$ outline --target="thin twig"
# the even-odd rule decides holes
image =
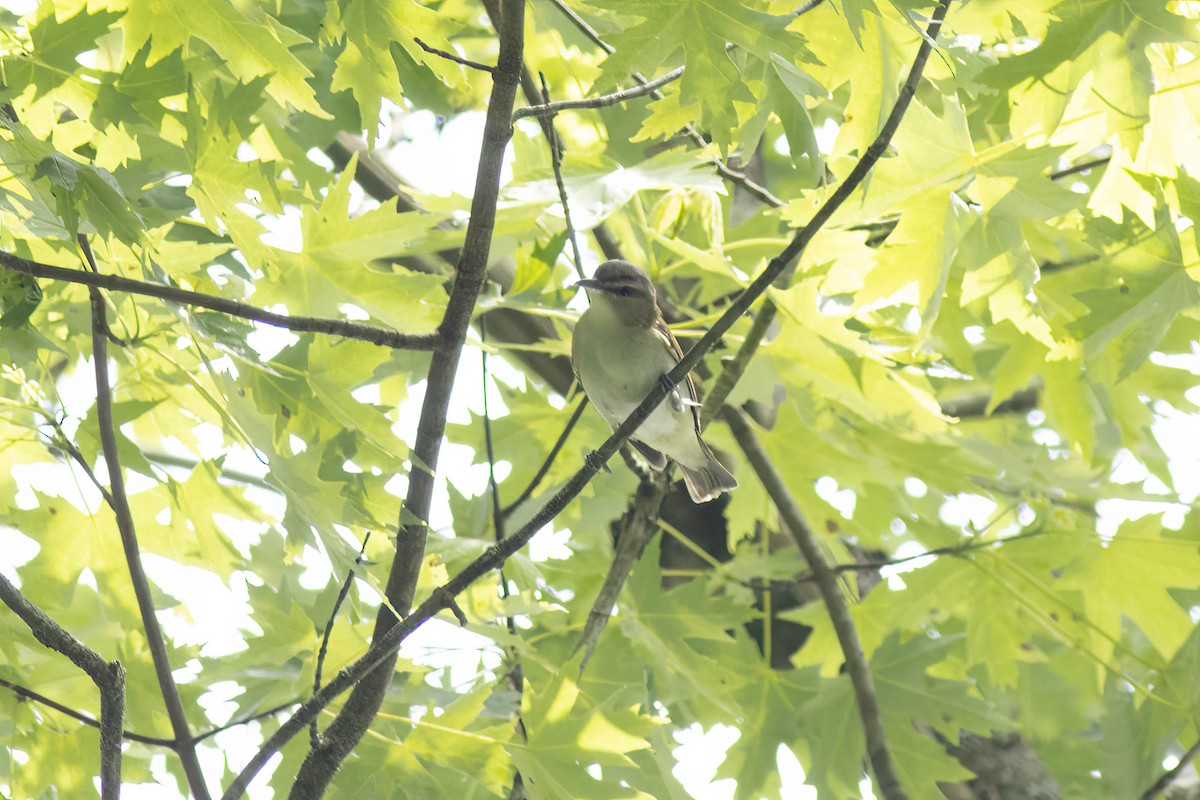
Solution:
[[[176,751],[180,758],[192,794],[201,800],[208,800],[209,796],[200,767],[182,703],[173,675],[163,635],[157,618],[149,583],[143,568],[132,516],[125,490],[123,471],[119,460],[115,426],[112,411],[112,393],[108,371],[106,306],[99,288],[91,287],[92,341],[97,398],[96,403],[100,442],[109,477],[109,490],[125,557],[157,678],[177,745]]]
[[[786,529],[792,535],[813,573],[845,658],[846,670],[849,674],[864,728],[867,752],[880,793],[885,800],[902,800],[906,796],[888,750],[881,709],[866,656],[856,632],[849,606],[839,586],[837,576],[826,563],[816,536],[805,521],[782,477],[767,457],[752,429],[739,410],[730,408],[723,413],[733,435],[779,513]]]
[[[77,235],[77,242],[88,266],[94,274],[99,274],[100,271],[89,241],[87,236],[81,233]],[[125,347],[128,343],[123,339],[114,334],[109,326],[106,317],[105,322],[106,334],[110,342],[120,347]]]
[[[276,706],[226,723],[196,736],[193,741],[198,743],[228,730],[276,715],[285,710],[299,704],[299,700],[294,700]]]
[[[101,726],[100,722],[94,718],[60,703],[35,691],[0,678],[0,686],[9,690],[19,697],[39,704],[59,712],[88,726],[99,730]],[[123,729],[121,736],[123,740],[174,749],[175,745],[174,740],[165,738],[145,736]]]
[[[547,99],[542,105],[524,107],[514,112],[513,121],[530,117],[552,117],[565,110],[603,108],[621,103],[656,92],[660,87],[680,78],[685,68],[681,66],[651,81],[641,83],[637,86],[597,97],[551,102]]]
[[[396,548],[384,594],[388,601],[380,607],[372,637],[371,657],[394,666],[397,652],[380,646],[393,631],[404,627],[391,609],[403,614],[411,608],[424,557],[437,466],[446,426],[448,407],[464,343],[480,291],[486,279],[505,153],[512,135],[511,115],[523,64],[525,0],[507,0],[501,14],[499,55],[488,105],[469,220],[451,293],[439,329],[439,337],[430,364],[414,447],[407,494],[401,509]],[[381,707],[394,670],[389,665],[358,685],[328,728],[319,746],[311,749],[301,765],[290,795],[296,800],[321,799],[334,774],[365,733]],[[227,797],[239,797],[260,765],[254,758],[225,793]],[[433,592],[439,607],[455,610],[453,594]]]
[[[0,679],[0,687],[8,689],[18,696],[53,709],[90,727],[100,729],[101,723],[89,716],[23,686]],[[193,742],[198,743],[225,731],[276,714],[298,704],[298,701],[290,701],[267,710],[221,725],[193,738]],[[148,736],[123,729],[121,737],[127,741],[175,750],[176,742],[172,739]]]
[[[21,593],[4,575],[0,572],[0,600],[25,623],[38,641],[47,647],[64,655],[87,674],[96,686],[100,696],[100,721],[96,725],[100,731],[100,775],[102,800],[116,800],[120,797],[122,752],[123,720],[125,704],[125,671],[118,661],[109,662],[70,634]]]
[[[429,53],[446,59],[455,63],[491,74],[495,71],[494,67],[470,60],[449,52],[432,47],[424,42],[419,38],[414,37],[414,41],[424,50]]]
[[[588,402],[585,394],[579,392],[579,400],[567,423],[536,473],[519,496],[502,510],[502,516],[508,517],[524,502],[529,498],[549,471],[554,461],[566,442],[570,434],[580,418]]]
[[[27,275],[156,298],[183,305],[199,307],[293,331],[323,333],[394,348],[426,351],[434,349],[438,340],[437,334],[405,334],[380,327],[336,319],[278,314],[244,303],[162,284],[135,280],[109,274],[100,274],[43,264],[0,251],[0,266]]]
[[[1089,171],[1095,168],[1107,165],[1111,160],[1111,156],[1106,156],[1079,163],[1067,168],[1049,173],[1048,177],[1052,180],[1057,180],[1077,174]]]
[[[803,15],[815,9],[825,2],[825,0],[806,0],[793,14],[793,16],[798,17]]]
[[[222,800],[235,800],[243,795],[250,781],[275,753],[307,725],[308,721],[337,697],[382,665],[394,663],[394,655],[407,635],[446,607],[445,603],[520,550],[573,500],[667,395],[788,266],[852,194],[885,151],[914,94],[948,8],[949,0],[941,0],[895,103],[880,132],[842,184],[830,194],[819,210],[748,287],[735,299],[701,339],[696,342],[604,443],[586,457],[584,465],[518,530],[479,556],[394,626],[374,639],[372,647],[364,656],[342,670],[317,695],[305,703],[268,738],[227,789]]]
[[[488,395],[489,372],[486,347],[481,352],[481,390],[483,409],[483,423],[486,456],[488,464],[488,481],[492,504],[492,515],[495,541],[499,542],[505,538],[505,517],[503,513],[499,486],[495,474],[495,454]],[[507,648],[506,654],[511,664],[507,677],[510,687],[518,696],[514,725],[516,731],[523,741],[527,740],[527,732],[520,710],[520,701],[524,688],[523,668],[516,645]],[[502,565],[497,569],[500,595],[504,601],[510,597],[509,585]],[[514,768],[511,796],[523,795],[524,780],[519,769]],[[514,639],[518,634],[513,614],[505,614],[506,629]],[[486,344],[487,339],[485,317],[481,316],[479,322],[481,343]]]
[[[836,574],[868,570],[873,571],[886,567],[900,565],[923,558],[941,556],[959,556],[978,549],[992,549],[1018,541],[1035,538],[1046,535],[1046,530],[1038,528],[1002,538],[966,542],[962,544],[933,548],[911,556],[897,558],[864,560],[859,562],[834,564],[829,566],[830,571]],[[817,580],[814,572],[810,570],[795,577],[792,582],[808,582]]]
[[[1200,753],[1200,739],[1181,756],[1179,761],[1176,765],[1166,772],[1150,787],[1140,796],[1140,800],[1152,800],[1157,797],[1176,781],[1187,767]]]
[[[354,571],[350,568],[340,589],[330,614],[325,625],[317,657],[314,671],[313,694],[320,690],[323,666],[337,613],[347,597],[354,579]],[[312,748],[319,744],[319,733],[315,717],[310,723],[310,740]],[[356,563],[361,564],[364,560],[366,548],[370,538],[371,533],[368,529],[365,534]]]
[[[46,437],[52,446],[60,449],[81,468],[92,484],[97,488],[106,504],[112,507],[113,503],[113,498],[107,487],[102,484],[89,463],[73,442],[66,436],[59,421],[46,414],[47,422],[56,434],[54,438]]]
[[[586,277],[576,231],[571,219],[567,192],[562,174],[562,159],[563,151],[560,139],[552,119],[548,119],[544,128],[551,154],[552,166],[560,201],[563,211],[566,232],[571,243],[574,256],[574,264],[576,272],[581,279]],[[540,75],[542,91],[545,102],[549,105],[550,99],[549,90],[544,75]]]

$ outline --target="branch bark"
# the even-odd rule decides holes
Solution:
[[[100,729],[101,800],[116,800],[120,797],[123,729],[123,718],[125,703],[125,671],[118,661],[107,661],[96,652],[85,645],[56,623],[37,606],[26,598],[4,575],[0,573],[0,600],[24,622],[40,643],[64,655],[89,676],[100,692],[100,719],[96,726]],[[10,684],[4,683],[10,688],[17,689]]]
[[[325,333],[398,349],[433,350],[438,338],[435,334],[405,334],[388,329],[344,320],[279,314],[244,303],[162,284],[131,279],[115,275],[77,270],[38,263],[4,252],[0,252],[0,266],[30,276],[86,285],[94,289],[99,288],[152,297],[183,305],[203,308],[297,332]]]
[[[485,280],[505,150],[511,137],[511,115],[522,68],[525,0],[506,0],[499,29],[500,51],[493,78],[470,217],[454,285],[439,331],[427,383],[409,477],[409,487],[401,515],[397,547],[385,592],[390,605],[402,613],[411,608],[424,555],[434,479],[445,428],[447,412],[461,351],[479,292]],[[355,688],[345,705],[302,764],[290,795],[297,800],[322,797],[334,774],[365,733],[378,712],[394,670],[395,652],[377,646],[398,623],[385,603],[378,615],[370,649],[380,653],[383,665]]]
[[[149,584],[141,562],[136,533],[125,489],[123,472],[119,459],[116,435],[112,412],[112,392],[108,372],[108,332],[105,302],[99,288],[90,287],[93,353],[97,398],[96,405],[101,446],[109,477],[110,504],[114,513],[149,649],[176,743],[176,747],[192,794],[201,800],[209,798],[184,709],[173,675],[163,635],[157,619]],[[117,731],[118,737],[121,730],[118,723]]]
[[[663,86],[681,77],[684,71],[684,67],[679,67],[656,79],[642,83],[632,88],[597,97],[544,103],[519,109],[513,115],[513,121],[529,117],[552,117],[566,110],[603,108],[653,93]]]
[[[887,745],[881,710],[866,656],[859,641],[848,604],[838,584],[837,578],[824,559],[817,538],[806,522],[781,476],[770,461],[749,424],[739,410],[727,409],[724,416],[735,438],[781,516],[785,527],[793,537],[812,571],[841,646],[864,728],[868,756],[882,797],[886,800],[902,800],[907,797],[896,772]]]

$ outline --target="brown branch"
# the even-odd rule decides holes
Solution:
[[[92,339],[97,398],[96,403],[100,442],[109,477],[109,490],[124,553],[156,674],[177,745],[176,751],[179,756],[192,794],[201,800],[208,800],[209,796],[200,767],[179,692],[174,680],[164,638],[157,619],[149,583],[143,568],[131,511],[128,504],[112,412],[112,393],[108,371],[106,306],[99,288],[91,287]]]
[[[102,800],[116,800],[120,797],[123,730],[122,726],[125,704],[125,671],[118,661],[109,662],[70,634],[21,593],[4,575],[0,572],[0,600],[26,624],[37,640],[47,647],[64,655],[87,674],[96,686],[100,696],[100,721],[91,723],[100,730],[100,775]],[[73,712],[48,700],[48,704],[67,713]],[[6,687],[17,690],[12,684],[2,682]],[[20,690],[27,696],[34,695],[27,690]],[[39,701],[46,699],[38,696]]]
[[[92,717],[62,704],[46,696],[25,687],[0,678],[0,687],[8,689],[18,696],[51,708],[90,727],[101,729],[101,723]],[[195,737],[193,741],[197,743],[230,729],[277,714],[297,704],[297,701],[290,701],[267,710],[221,725]],[[123,729],[121,736],[123,740],[175,750],[176,742],[172,739],[148,736]]]
[[[297,332],[325,333],[398,349],[433,350],[437,342],[437,334],[406,334],[380,327],[336,319],[278,314],[244,303],[162,284],[135,280],[109,274],[100,274],[43,264],[0,251],[0,266],[27,275],[156,298],[183,305],[199,307]]]
[[[293,706],[298,705],[299,701],[289,701],[266,710],[249,715],[226,723],[196,736],[193,741],[198,743],[231,729],[275,715]]]
[[[434,48],[424,42],[419,38],[414,37],[414,41],[425,51],[461,65],[491,74],[495,71],[494,67],[466,59],[450,52]]]
[[[1067,168],[1049,173],[1048,177],[1052,180],[1057,180],[1080,173],[1087,172],[1095,168],[1107,165],[1111,160],[1111,156],[1106,156],[1078,163]]]
[[[1200,755],[1200,739],[1181,756],[1179,761],[1174,767],[1167,771],[1150,787],[1140,796],[1140,800],[1152,800],[1166,790],[1171,784],[1175,782],[1191,762]]]
[[[880,793],[885,800],[900,800],[906,797],[888,750],[881,709],[866,656],[857,635],[850,609],[835,574],[826,563],[816,536],[807,524],[778,471],[770,461],[749,424],[740,412],[732,408],[725,411],[724,416],[736,440],[779,513],[786,529],[792,535],[813,573],[844,655],[846,669],[850,677],[864,730],[868,755]]]
[[[540,467],[526,487],[516,499],[502,510],[502,516],[507,517],[512,515],[513,511],[529,498],[549,471],[554,461],[566,442],[570,434],[580,418],[588,402],[586,395],[580,392],[580,399],[568,421]]]
[[[733,359],[727,363],[714,384],[712,390],[704,400],[702,423],[702,430],[708,426],[721,412],[729,395],[738,382],[756,353],[763,338],[773,322],[777,313],[777,307],[769,298],[763,304],[757,313],[747,334]]]
[[[670,487],[669,472],[663,470],[640,483],[632,504],[624,516],[619,530],[614,557],[604,582],[597,595],[589,612],[582,631],[571,653],[583,652],[578,670],[582,674],[610,618],[618,597],[634,565],[657,530],[660,507]]]
[[[447,411],[460,357],[479,291],[485,281],[505,152],[512,134],[511,115],[523,61],[525,0],[506,0],[500,24],[500,51],[493,77],[470,216],[454,284],[439,331],[439,339],[432,358],[414,446],[407,496],[401,510],[396,550],[385,591],[388,602],[380,606],[371,645],[388,665],[357,685],[318,745],[311,749],[300,768],[290,796],[297,799],[322,797],[336,770],[365,733],[380,708],[393,672],[396,653],[377,646],[398,623],[391,607],[403,614],[411,608],[425,549],[434,478],[446,425]],[[240,796],[246,787],[241,775],[228,789],[226,796]]]
[[[961,419],[985,416],[991,398],[991,394],[976,394],[957,398],[953,398],[940,402],[941,413],[947,416]],[[1040,393],[1036,385],[1013,393],[1010,397],[998,404],[991,414],[1022,413],[1038,407]]]
[[[544,104],[524,107],[514,112],[513,121],[530,117],[552,117],[565,110],[580,109],[595,109],[611,106],[656,92],[660,87],[680,78],[685,68],[681,66],[651,81],[640,82],[638,86],[597,97],[553,102],[546,100]]]
[[[548,118],[544,120],[543,129],[550,149],[552,166],[559,198],[563,209],[565,228],[573,250],[575,271],[581,279],[586,277],[576,231],[571,218],[568,197],[562,173],[562,165],[563,147],[552,119]],[[550,103],[549,91],[544,75],[540,75],[543,98],[546,103]]]
[[[319,691],[321,685],[322,671],[327,652],[329,640],[331,636],[337,613],[347,597],[354,578],[354,571],[350,568],[340,589],[323,631],[322,639],[319,648],[314,671],[313,688],[313,694]],[[319,745],[319,734],[315,717],[310,723],[310,740],[312,748]],[[364,564],[365,556],[365,551],[370,538],[371,532],[366,530],[356,564]]]
[[[854,192],[887,147],[912,98],[948,8],[949,0],[941,0],[914,60],[913,66],[879,135],[866,150],[856,166],[782,252],[776,256],[744,292],[734,299],[724,313],[598,449],[588,455],[583,466],[517,531],[488,549],[404,618],[373,641],[372,647],[364,656],[342,670],[318,694],[304,704],[272,734],[242,770],[223,796],[223,800],[235,800],[243,795],[249,783],[266,762],[330,702],[383,664],[392,664],[401,642],[428,619],[447,607],[448,601],[524,547],[535,534],[551,521],[572,501],[666,396],[791,263],[837,210]],[[386,679],[391,673],[390,667],[381,670]]]
[[[25,687],[0,678],[0,687],[6,688],[19,697],[39,704],[48,707],[97,730],[101,729],[101,723],[94,718],[60,703],[46,696]],[[121,734],[121,738],[128,741],[174,749],[175,745],[174,740],[165,738],[145,736],[124,729]]]

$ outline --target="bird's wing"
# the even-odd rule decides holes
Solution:
[[[677,386],[672,395],[671,402],[676,411],[682,411],[685,406],[690,408],[693,416],[696,432],[700,433],[700,411],[701,405],[698,401],[697,391],[690,372],[686,376],[683,384]],[[671,354],[674,362],[678,363],[683,357],[683,350],[660,314],[653,327],[654,332]],[[681,396],[680,388],[687,396]]]

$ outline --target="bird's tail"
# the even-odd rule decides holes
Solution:
[[[700,503],[711,501],[724,492],[736,488],[738,484],[733,475],[722,465],[716,459],[709,448],[704,446],[707,461],[703,466],[693,469],[680,464],[686,486],[693,502]]]

